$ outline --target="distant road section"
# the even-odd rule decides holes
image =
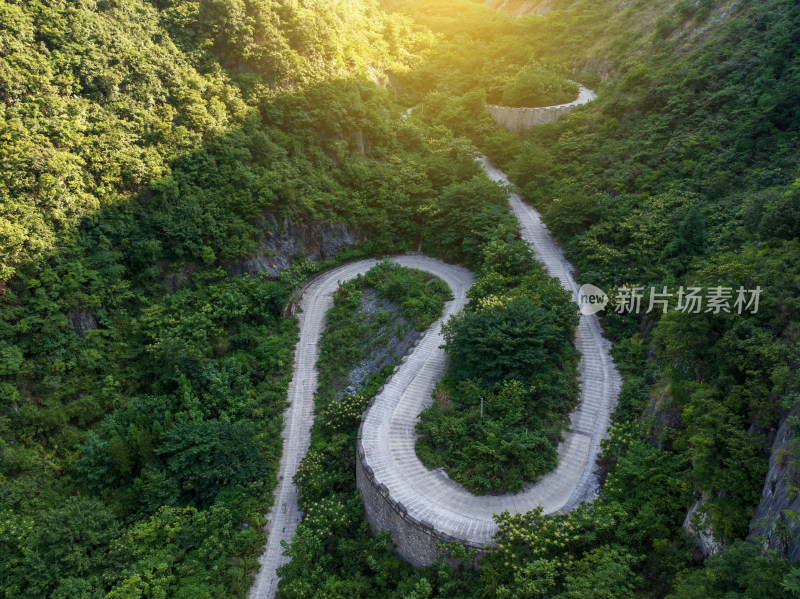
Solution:
[[[579,84],[579,93],[576,100],[565,104],[534,108],[524,107],[520,108],[494,105],[485,105],[486,109],[497,125],[515,132],[527,131],[536,126],[556,122],[564,115],[572,112],[578,107],[592,101],[597,97],[594,91]]]

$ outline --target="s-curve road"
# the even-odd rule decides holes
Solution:
[[[394,500],[402,504],[415,519],[432,523],[435,529],[463,541],[490,545],[496,528],[493,515],[506,510],[512,513],[526,512],[542,506],[545,514],[569,510],[598,494],[595,461],[621,386],[621,380],[610,356],[610,345],[603,337],[597,316],[581,316],[576,335],[576,346],[580,352],[581,403],[571,416],[571,425],[558,449],[558,467],[519,493],[493,496],[474,496],[440,470],[427,470],[415,455],[415,426],[419,412],[431,403],[431,391],[444,372],[445,360],[439,326],[434,327],[406,363],[387,385],[368,412],[362,427],[362,443],[366,461],[374,472],[376,484],[385,484]],[[577,298],[578,286],[571,277],[572,268],[534,209],[524,204],[518,195],[511,193],[510,204],[521,225],[522,237],[530,243],[546,270]],[[482,165],[490,178],[508,185],[505,175],[483,159]],[[460,290],[452,288],[457,297]]]
[[[276,595],[279,578],[275,570],[289,560],[283,554],[282,541],[290,542],[302,515],[298,506],[298,490],[293,483],[293,478],[310,445],[310,431],[314,416],[314,396],[317,386],[316,364],[318,356],[318,343],[324,328],[326,312],[333,306],[333,296],[340,283],[365,273],[378,262],[373,259],[366,259],[339,267],[325,273],[306,288],[299,302],[301,310],[298,314],[300,333],[295,352],[292,380],[288,392],[289,405],[284,413],[283,446],[274,505],[267,517],[267,545],[260,559],[261,566],[250,592],[250,599],[270,599]],[[452,291],[455,299],[446,303],[443,317],[433,324],[419,345],[397,374],[418,372],[431,373],[434,383],[444,373],[444,351],[438,348],[442,340],[438,334],[442,322],[462,309],[466,302],[466,292],[473,283],[472,274],[464,268],[422,256],[400,256],[393,259],[402,265],[430,272],[445,281]],[[420,359],[424,347],[431,363]],[[413,422],[408,434],[414,435]]]
[[[474,279],[466,269],[421,256],[403,256],[394,258],[400,264],[432,273],[448,283],[455,299],[446,304],[443,317],[435,323],[369,408],[362,426],[362,446],[377,483],[385,484],[394,500],[401,502],[412,516],[453,537],[476,544],[491,544],[496,525],[492,516],[505,510],[515,514],[542,506],[545,513],[569,510],[598,494],[595,461],[622,383],[610,355],[610,345],[604,338],[596,316],[581,316],[575,343],[580,353],[581,403],[571,416],[571,427],[558,449],[558,467],[519,493],[494,496],[474,496],[439,470],[427,470],[415,455],[415,426],[419,413],[431,403],[431,392],[447,366],[440,325],[466,304],[466,293]],[[274,507],[268,517],[268,542],[250,599],[273,598],[277,589],[277,567],[286,562],[280,542],[291,540],[301,516],[292,479],[308,447],[313,416],[313,396],[317,383],[315,365],[318,353],[317,345],[324,326],[324,318],[340,281],[348,280],[370,269],[377,261],[364,260],[335,268],[310,284],[300,302],[300,338],[296,349],[293,377],[289,390],[289,405],[285,415],[284,446]],[[509,203],[520,222],[522,237],[530,243],[546,271],[576,296],[578,288],[571,275],[572,268],[536,212],[512,192]],[[482,166],[491,179],[507,184],[506,176],[483,159]]]

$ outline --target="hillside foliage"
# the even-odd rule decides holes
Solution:
[[[282,315],[293,288],[325,264],[300,261],[276,279],[228,275],[256,252],[266,229],[282,221],[343,223],[358,231],[364,243],[336,260],[415,249],[468,266],[479,274],[468,310],[447,326],[451,368],[422,424],[421,452],[479,492],[509,490],[547,470],[575,395],[574,310],[521,244],[502,189],[485,179],[474,159],[478,149],[500,165],[537,208],[575,266],[578,280],[613,292],[621,286],[762,288],[758,312],[607,314],[602,318],[625,382],[601,461],[604,482],[598,500],[569,514],[499,514],[497,544],[479,571],[458,565],[464,548],[443,548],[453,559],[416,571],[389,554],[387,535],[371,536],[353,483],[356,417],[384,372],[346,402],[321,404],[314,445],[299,478],[306,516],[281,586],[286,597],[783,597],[800,593],[799,567],[745,538],[764,484],[772,430],[797,409],[800,171],[798,167],[800,6],[790,0],[751,3],[581,0],[541,17],[514,18],[471,0],[206,0],[198,3],[169,0],[0,0],[0,596],[18,598],[245,597],[264,542],[264,516],[272,500],[296,323]],[[558,121],[521,136],[494,127],[484,104],[539,105],[571,100],[570,78],[595,89],[599,100]],[[381,288],[398,273],[381,273],[369,284],[405,309],[404,319],[423,329],[438,313],[444,289],[429,295],[423,283]],[[698,498],[710,532],[725,546],[720,554],[701,562],[681,523]],[[353,315],[347,292],[336,301],[342,323]],[[503,349],[499,352],[480,331],[500,331]],[[376,331],[352,323],[366,345]],[[799,464],[800,453],[787,451],[784,464]],[[483,397],[485,418],[474,417]]]
[[[292,287],[323,264],[300,263],[278,280],[228,276],[232,266],[254,254],[264,230],[285,219],[347,223],[370,239],[362,253],[409,249],[437,235],[448,236],[447,245],[432,241],[430,250],[460,261],[478,253],[477,241],[463,241],[465,228],[446,214],[457,197],[490,184],[480,179],[469,143],[444,130],[401,118],[402,107],[389,91],[374,85],[411,66],[431,36],[406,18],[382,12],[374,2],[54,2],[0,2],[0,156],[0,457],[0,595],[8,597],[119,597],[244,596],[264,540],[262,530],[281,452],[280,431],[296,333],[294,321],[281,316]],[[477,202],[472,210],[484,219],[472,228],[477,240],[491,232],[494,212]],[[424,322],[427,306],[415,317]]]

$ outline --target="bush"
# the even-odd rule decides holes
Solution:
[[[665,39],[676,29],[677,25],[673,18],[667,15],[661,15],[656,22],[654,34],[657,39],[661,40]]]

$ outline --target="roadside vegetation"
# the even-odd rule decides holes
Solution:
[[[654,37],[652,55],[622,64],[619,74],[602,86],[601,98],[590,108],[521,138],[501,133],[479,141],[541,211],[546,225],[560,238],[583,283],[595,284],[611,293],[624,283],[674,292],[681,286],[762,289],[758,312],[708,311],[705,303],[700,314],[677,311],[675,296],[667,313],[607,314],[605,326],[616,342],[616,359],[628,371],[623,395],[636,394],[640,402],[619,417],[638,421],[644,439],[658,440],[660,450],[685,459],[685,481],[709,497],[704,506],[716,538],[729,542],[745,537],[765,482],[769,432],[796,407],[796,350],[791,331],[797,326],[791,314],[798,270],[796,221],[798,200],[797,117],[796,110],[798,47],[780,34],[800,24],[800,9],[781,2],[766,2],[721,26],[715,41],[677,59],[669,51],[672,41]],[[652,398],[671,425],[652,427],[645,416]],[[690,9],[675,16],[695,27],[700,16]],[[766,59],[753,60],[769,48]]]
[[[500,596],[523,596],[525,588],[552,597],[596,572],[612,596],[739,597],[755,594],[788,598],[799,591],[798,572],[778,552],[762,552],[746,538],[764,487],[772,433],[783,419],[797,423],[797,353],[794,341],[797,269],[798,140],[796,35],[800,12],[795,3],[772,1],[734,10],[715,2],[682,2],[668,8],[645,2],[617,8],[589,2],[574,10],[529,20],[527,27],[550,28],[557,54],[581,38],[608,49],[595,63],[576,63],[577,78],[598,90],[600,99],[553,125],[540,126],[522,137],[496,128],[482,115],[476,98],[460,90],[430,93],[423,118],[465,134],[505,171],[543,215],[544,221],[562,242],[581,283],[595,284],[613,295],[622,284],[643,286],[646,295],[640,314],[607,313],[604,320],[624,382],[611,438],[602,461],[608,473],[599,501],[575,518],[586,518],[583,530],[596,535],[581,559],[564,562],[536,543],[565,541],[558,517],[502,517],[516,560],[492,556],[485,574],[497,567],[494,591]],[[657,309],[645,315],[650,286],[675,293],[680,286],[763,289],[758,311],[688,313],[676,310],[677,298],[673,295],[668,314]],[[681,527],[688,509],[700,496],[706,531],[724,544],[723,552],[698,566],[701,553]],[[796,541],[797,514],[787,510],[778,520],[779,548]],[[783,460],[795,489],[799,455],[795,443]],[[472,42],[479,65],[487,29],[478,29]],[[626,20],[638,22],[636,35],[621,36],[616,27]],[[469,54],[468,44],[459,41],[460,52]],[[569,34],[558,37],[559,22]],[[625,534],[627,523],[638,523]]]
[[[476,238],[490,235],[502,210],[478,199],[492,185],[479,178],[471,146],[448,131],[401,118],[402,105],[371,78],[410,68],[431,36],[407,18],[381,12],[371,1],[323,4],[210,1],[198,3],[125,1],[121,3],[0,2],[0,378],[0,596],[18,599],[49,597],[177,597],[244,596],[263,545],[263,515],[270,505],[281,448],[279,433],[296,334],[295,322],[281,315],[293,287],[317,267],[302,261],[278,280],[228,276],[230,267],[254,255],[266,227],[287,218],[299,223],[314,220],[350,224],[368,238],[361,255],[409,249],[441,234],[426,250],[458,261],[476,253],[476,243],[464,243],[463,220],[482,215],[471,227]],[[477,194],[472,206],[460,206],[460,198]],[[423,324],[428,305],[410,318]]]
[[[680,3],[672,8],[639,2],[619,11],[594,2],[544,19],[531,19],[518,27],[552,28],[556,36],[547,40],[561,51],[609,29],[603,68],[613,74],[606,83],[589,71],[582,80],[600,91],[600,100],[554,125],[544,126],[522,137],[495,128],[482,110],[483,96],[456,82],[480,70],[492,42],[502,39],[490,17],[477,19],[472,39],[440,28],[454,52],[474,56],[469,72],[447,67],[423,72],[440,74],[434,83],[423,78],[413,104],[425,103],[413,118],[466,135],[506,171],[540,210],[577,268],[579,280],[613,291],[620,283],[661,286],[760,286],[766,291],[757,314],[607,314],[604,319],[624,381],[610,439],[604,445],[602,463],[605,479],[599,500],[568,515],[500,515],[499,549],[486,556],[481,572],[457,572],[441,566],[418,572],[430,583],[419,596],[576,597],[633,597],[794,597],[800,590],[800,573],[784,556],[745,539],[764,484],[770,432],[796,409],[793,291],[797,250],[794,230],[797,126],[794,105],[796,46],[787,32],[798,30],[796,5],[775,0],[721,17],[721,3]],[[686,513],[702,492],[708,500],[700,506],[707,528],[725,546],[720,554],[703,560],[682,526]],[[640,35],[623,37],[612,29],[623,22],[635,23]],[[791,542],[792,513],[778,526]],[[430,2],[413,8],[426,16],[438,5]],[[556,28],[570,21],[569,38],[559,38]],[[785,464],[797,463],[798,456],[788,450]]]

